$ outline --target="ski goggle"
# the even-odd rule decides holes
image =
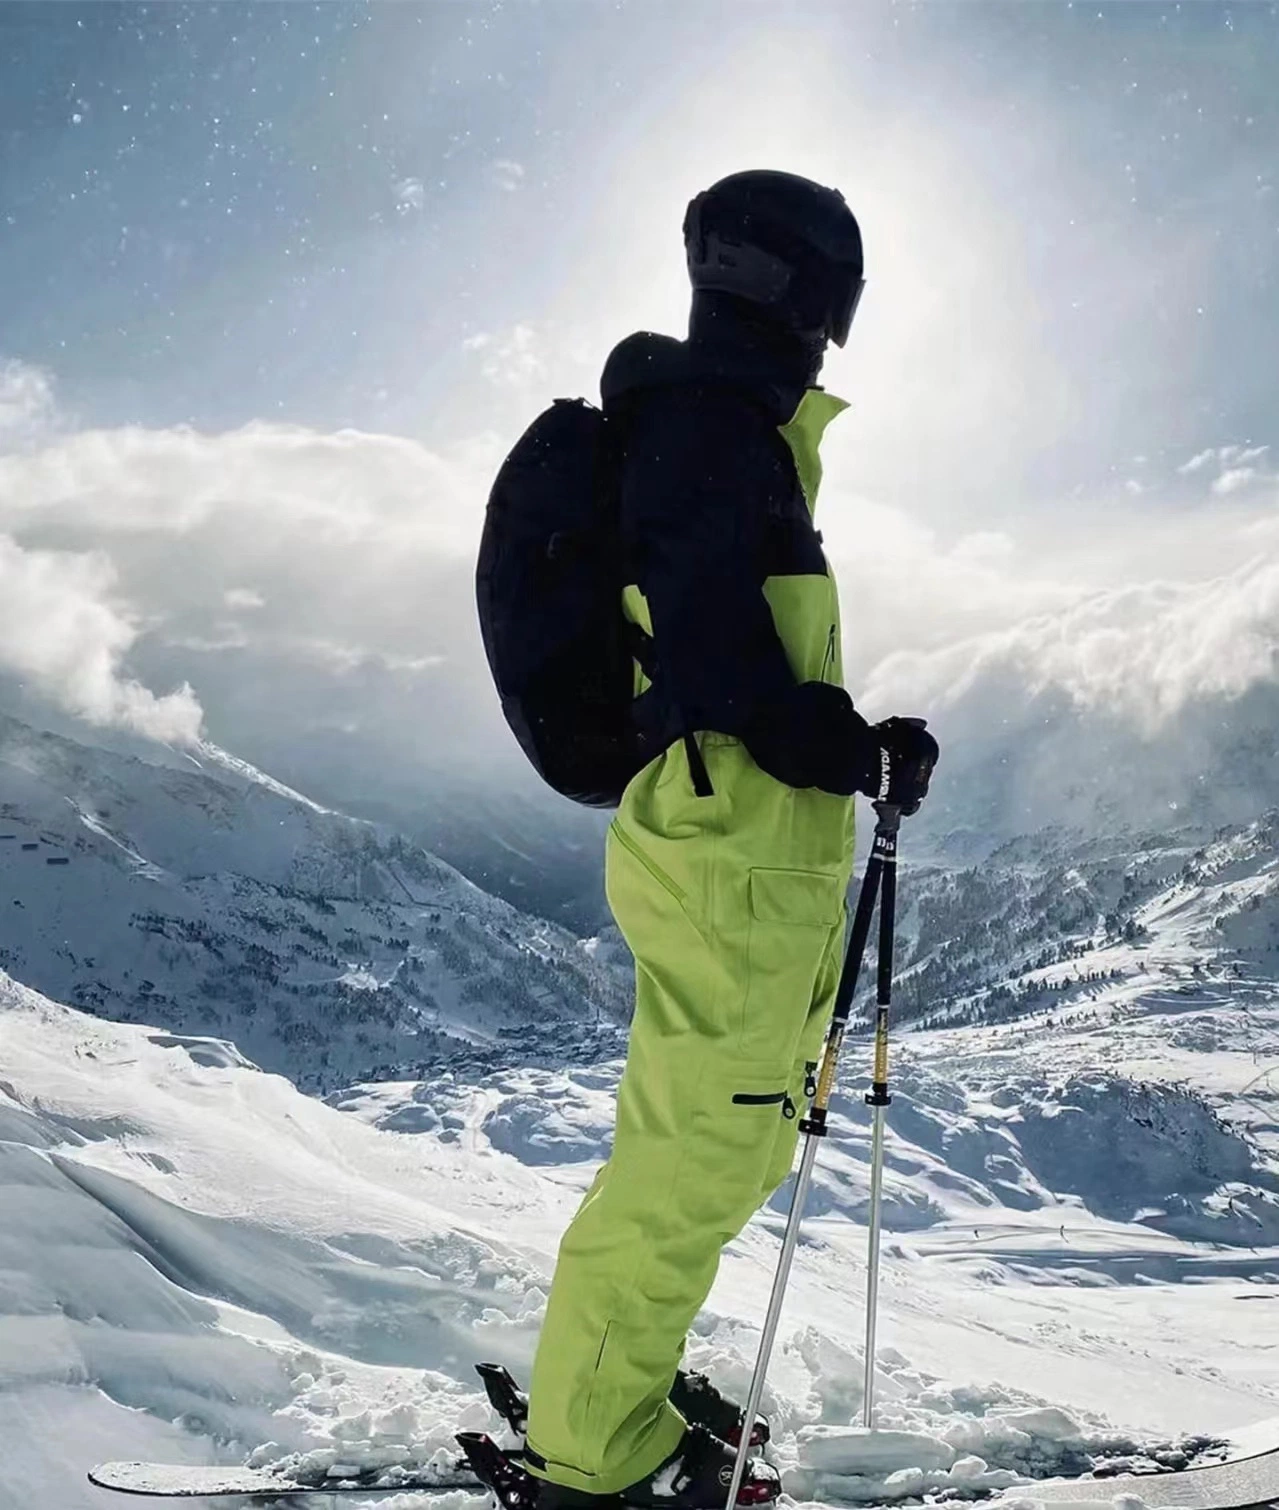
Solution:
[[[848,281],[844,291],[830,311],[826,332],[828,337],[836,346],[843,348],[848,338],[853,320],[860,302],[865,286],[865,278],[860,276]]]
[[[696,225],[689,258],[690,272],[695,287],[722,290],[768,306],[783,303],[792,295],[792,283],[805,277],[803,264],[798,265],[751,244],[733,241],[713,232],[698,237]],[[827,264],[821,269],[820,282],[825,286],[822,312],[812,311],[824,337],[842,348],[845,344],[866,283],[862,275],[852,276],[853,268],[843,265],[849,276],[836,277],[840,264]],[[808,266],[811,276],[817,273],[811,261]]]

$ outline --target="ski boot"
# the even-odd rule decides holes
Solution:
[[[736,1451],[703,1427],[690,1425],[675,1452],[650,1475],[611,1496],[588,1494],[543,1481],[539,1485],[534,1510],[724,1510],[735,1467]],[[761,1459],[749,1458],[734,1510],[747,1510],[772,1504],[780,1495],[781,1485],[777,1471]]]
[[[670,1400],[688,1424],[703,1426],[722,1441],[735,1448],[740,1445],[744,1420],[744,1409],[721,1393],[704,1373],[679,1371],[670,1393]],[[769,1425],[763,1417],[757,1417],[750,1435],[750,1446],[763,1448],[770,1439]]]
[[[703,1426],[721,1440],[734,1447],[740,1444],[744,1411],[719,1391],[705,1374],[679,1371],[670,1393],[671,1402],[689,1425]],[[497,1364],[484,1363],[476,1365],[491,1405],[516,1436],[522,1439],[527,1433],[528,1400],[507,1369]],[[751,1447],[763,1448],[770,1438],[768,1423],[763,1417],[757,1417],[750,1439]]]

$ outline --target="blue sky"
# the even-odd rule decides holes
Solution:
[[[556,393],[591,393],[610,345],[638,326],[680,332],[688,302],[678,227],[688,198],[720,174],[750,166],[786,167],[841,186],[863,222],[869,285],[849,346],[829,360],[824,380],[853,403],[828,440],[823,526],[849,611],[845,657],[870,713],[939,706],[981,686],[1057,688],[1081,707],[1122,706],[1149,728],[1194,698],[1230,696],[1273,675],[1279,636],[1279,478],[1272,454],[1279,383],[1279,13],[1274,4],[758,3],[735,0],[544,0],[540,3],[10,3],[0,6],[0,572],[0,673],[90,719],[180,737],[198,725],[252,757],[368,739],[346,767],[395,762],[411,774],[445,749],[462,764],[504,740],[478,656],[469,575],[488,481],[514,435]]]

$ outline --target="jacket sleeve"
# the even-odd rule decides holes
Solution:
[[[620,499],[623,546],[651,612],[657,665],[656,686],[664,702],[677,710],[683,732],[712,730],[742,738],[757,764],[781,781],[796,787],[816,786],[844,795],[860,789],[870,757],[871,736],[844,690],[818,683],[797,684],[763,593],[764,563],[770,503],[794,486],[786,462],[760,413],[730,390],[699,384],[648,395],[631,415]]]

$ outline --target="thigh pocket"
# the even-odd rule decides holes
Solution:
[[[694,1125],[698,1153],[695,1179],[691,1169],[685,1170],[682,1185],[683,1220],[694,1226],[699,1223],[712,1225],[722,1243],[737,1234],[756,1208],[771,1165],[779,1131],[794,1108],[787,1091],[787,1071],[761,1073],[758,1069],[740,1067],[730,1058],[709,1077]]]
[[[683,907],[688,899],[682,888],[645,852],[641,846],[627,831],[618,820],[614,819],[609,825],[608,835],[656,884],[669,893],[672,898]]]
[[[814,998],[821,967],[833,930],[843,921],[843,878],[833,873],[790,869],[754,868],[749,873],[749,909],[748,979],[744,997],[740,1045],[742,1055],[761,1064],[766,1061],[776,1065],[780,1083],[789,1075]]]
[[[750,871],[749,882],[750,904],[753,919],[760,922],[829,929],[841,920],[843,904],[843,883],[839,876],[823,872],[755,867]]]
[[[609,826],[606,839],[605,894],[616,923],[637,961],[664,961],[669,966],[690,950],[690,969],[707,941],[707,930],[688,892],[654,856],[649,847],[616,819]],[[658,851],[670,853],[672,846],[659,844]],[[676,858],[690,860],[696,857],[685,855]],[[696,890],[696,876],[689,883]]]

